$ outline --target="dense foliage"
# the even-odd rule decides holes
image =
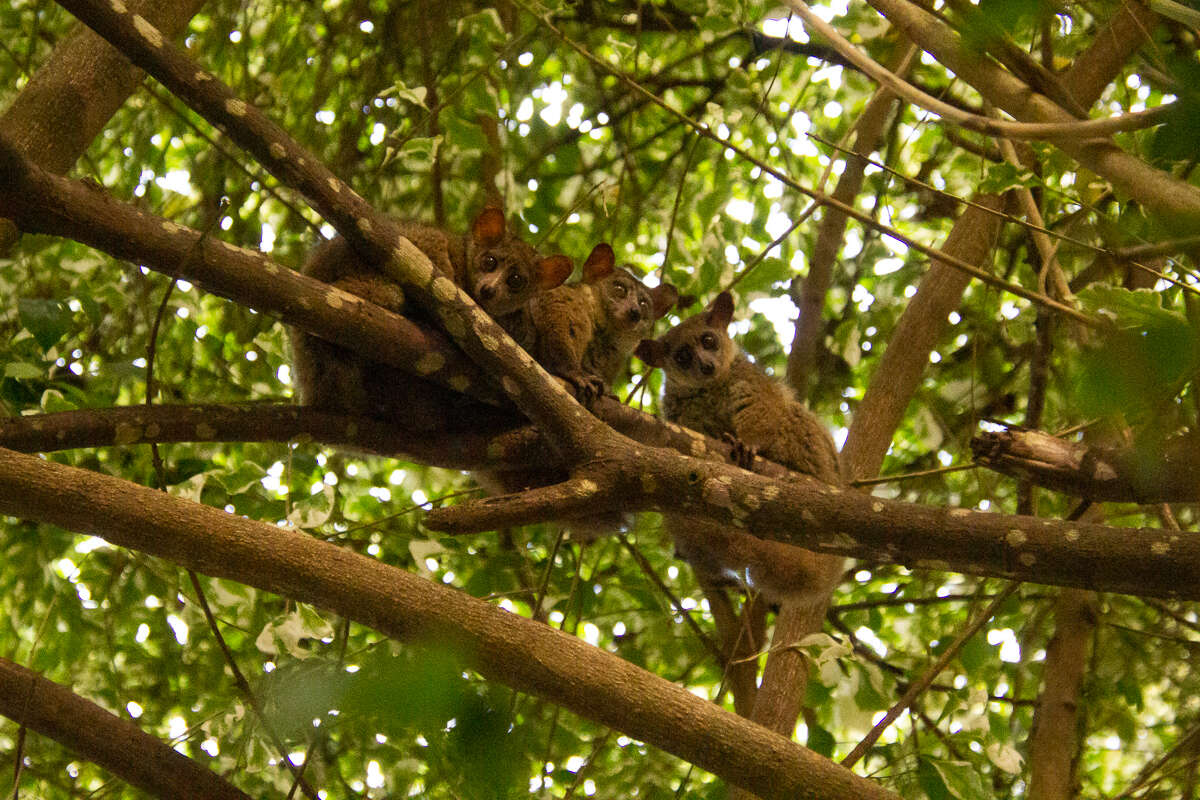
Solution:
[[[612,241],[620,258],[671,281],[704,303],[736,281],[740,342],[762,363],[784,374],[800,282],[806,273],[822,209],[773,246],[811,203],[748,159],[706,138],[613,75],[616,66],[674,108],[806,187],[831,189],[845,165],[841,144],[877,86],[816,40],[779,4],[759,2],[565,2],[549,7],[357,0],[352,2],[208,4],[189,26],[187,51],[309,147],[380,209],[461,230],[495,193],[533,241],[581,260],[597,241]],[[919,503],[1064,517],[1076,502],[982,470],[936,471],[971,461],[970,440],[985,419],[1058,431],[1101,418],[1156,440],[1194,424],[1195,327],[1181,287],[1130,269],[1104,251],[1178,236],[1179,231],[1049,144],[1032,142],[1021,170],[1002,162],[994,140],[939,124],[919,108],[901,105],[854,206],[919,242],[939,247],[972,193],[1031,187],[1080,308],[1117,319],[1119,331],[1081,355],[1078,331],[1032,303],[976,281],[967,291],[893,440],[882,474],[925,473],[875,486],[875,493]],[[454,654],[403,646],[310,607],[229,582],[199,579],[227,642],[289,752],[309,758],[306,778],[328,796],[722,797],[723,785],[688,764],[538,700],[462,673]],[[713,636],[708,604],[653,514],[640,514],[628,537],[579,546],[550,524],[463,537],[439,537],[421,528],[421,508],[474,487],[461,473],[300,443],[170,445],[96,448],[48,456],[263,520],[290,525],[557,626],[722,703],[722,670],[673,603]],[[6,518],[0,526],[0,652],[175,743],[255,796],[283,796],[293,784],[263,726],[236,688],[183,569],[53,527]],[[151,360],[156,403],[282,401],[292,396],[286,330],[279,321],[67,240],[27,236],[0,264],[0,408],[5,416],[144,403]],[[1011,598],[857,768],[908,797],[1026,797],[1028,742],[1053,625],[1054,588],[1027,584]],[[314,211],[157,84],[147,80],[94,141],[74,171],[143,208],[298,267],[322,226]],[[834,759],[845,754],[1001,586],[998,580],[859,563],[839,588],[824,637],[811,645],[816,664],[798,740]],[[1104,595],[1083,690],[1082,795],[1116,794],[1192,729],[1200,688],[1190,666],[1198,619],[1189,607]],[[842,440],[885,349],[929,260],[874,228],[850,222],[834,273],[809,401]],[[1119,135],[1122,148],[1193,183],[1194,30],[1164,24],[1106,88],[1093,116],[1140,110],[1180,97],[1182,111],[1169,127]],[[1116,6],[1107,2],[1066,7],[995,0],[981,24],[968,4],[949,3],[944,16],[982,50],[1003,40],[1061,69],[1090,46]],[[16,1],[0,9],[0,104],[15,97],[74,21],[52,4]],[[19,792],[25,797],[136,796],[48,738],[25,738]],[[896,65],[901,38],[865,3],[818,9],[880,64]],[[1040,258],[1015,206],[986,270],[1036,289]],[[928,56],[911,70],[910,81],[956,104],[980,110],[980,95]],[[1179,797],[1194,776],[1194,761],[1171,761],[1139,797]],[[636,374],[617,394],[653,412],[660,377]],[[1108,518],[1130,526],[1158,525],[1156,510],[1114,504]],[[0,774],[13,775],[17,726],[0,723]],[[1190,257],[1153,264],[1190,283]],[[1195,523],[1192,507],[1178,507],[1184,529]],[[538,20],[545,12],[570,43]]]

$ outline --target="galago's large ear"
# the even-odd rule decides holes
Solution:
[[[585,283],[592,284],[611,274],[615,268],[615,254],[611,246],[607,243],[600,243],[595,246],[585,262],[583,269],[583,279]]]
[[[569,257],[559,254],[541,258],[536,266],[536,273],[534,277],[534,283],[539,290],[548,290],[560,285],[569,277],[575,266]]]
[[[655,339],[643,339],[638,344],[634,351],[634,355],[651,367],[661,367],[666,363],[668,352],[668,346],[662,341]]]
[[[486,247],[497,245],[505,235],[506,225],[504,214],[498,207],[485,207],[475,219],[472,225],[472,237],[477,244]]]
[[[650,290],[653,303],[654,318],[658,319],[665,315],[676,302],[679,298],[679,293],[675,286],[668,283],[663,283]]]
[[[706,313],[706,324],[711,327],[719,328],[723,330],[727,328],[732,318],[734,308],[732,295],[727,291],[722,291],[714,300]]]

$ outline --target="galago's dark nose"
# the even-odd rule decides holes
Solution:
[[[702,361],[700,365],[700,370],[702,374],[706,376],[710,376],[714,373],[715,369],[714,364],[708,361]]]
[[[491,301],[496,295],[496,291],[495,287],[489,284],[485,284],[478,288],[479,299],[483,301]]]

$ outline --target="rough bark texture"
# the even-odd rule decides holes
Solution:
[[[787,374],[788,382],[801,398],[807,397],[818,350],[822,342],[824,325],[823,310],[826,296],[831,285],[837,256],[842,247],[848,218],[845,213],[829,207],[822,218],[809,260],[809,271],[799,289],[797,302],[798,316],[788,359]],[[844,170],[832,194],[833,198],[852,206],[862,187],[868,157],[878,148],[895,102],[895,94],[881,87],[868,103],[854,126],[854,142],[851,148],[856,155],[846,157]],[[907,46],[897,64],[899,74],[905,74],[914,48]]]
[[[78,25],[56,47],[52,55],[16,97],[0,118],[0,134],[10,139],[22,154],[52,173],[65,174],[144,78],[144,72],[132,65],[125,56],[83,25]],[[129,5],[172,39],[179,34],[203,4],[205,0],[140,0]],[[9,220],[0,220],[0,253],[6,253],[16,239],[18,231]]]
[[[1162,442],[1112,447],[1065,440],[1037,430],[1009,430],[980,434],[971,441],[971,448],[979,464],[989,468],[1043,487],[1098,502],[1131,502],[1143,504],[1167,502],[1195,502],[1200,499],[1200,447],[1194,434],[1188,434]]]
[[[31,730],[55,740],[80,756],[101,766],[129,784],[160,798],[211,798],[215,800],[249,800],[249,796],[236,789],[222,778],[126,720],[75,694],[69,689],[7,659],[0,659],[0,714]]]
[[[906,0],[869,0],[893,24],[947,68],[978,90],[985,99],[1021,121],[1034,122],[1069,123],[1078,119],[1046,97],[1032,90],[1027,85],[992,61],[965,46],[957,35],[927,12]],[[1148,210],[1176,223],[1194,225],[1200,218],[1200,189],[1152,167],[1146,162],[1124,151],[1109,138],[1058,138],[1054,144],[1079,163],[1111,182],[1114,188],[1143,204]],[[1093,100],[1080,90],[1100,85],[1097,78],[1086,81],[1080,80],[1081,87],[1067,85],[1067,89],[1087,108]],[[1124,15],[1119,15],[1119,26],[1126,30],[1129,24]]]
[[[890,344],[871,378],[865,395],[855,412],[849,434],[842,451],[843,466],[849,480],[872,477],[877,473],[901,419],[929,362],[929,354],[939,342],[949,322],[948,315],[960,306],[962,293],[971,280],[968,276],[941,263],[933,263],[923,278],[917,292],[907,306],[890,338]],[[988,260],[1001,226],[1000,218],[978,206],[998,211],[1003,203],[994,195],[974,196],[975,205],[967,208],[957,222],[942,249],[974,264],[981,264]]]
[[[0,512],[53,524],[159,557],[206,575],[228,578],[324,608],[402,640],[433,641],[457,649],[483,677],[548,699],[584,716],[675,754],[761,796],[775,798],[895,798],[890,792],[677,686],[560,631],[507,612],[455,590],[297,532],[243,518],[116,479],[0,449]]]
[[[1034,720],[1029,749],[1030,780],[1028,797],[1032,800],[1069,800],[1077,796],[1076,766],[1080,743],[1080,691],[1087,668],[1099,610],[1097,596],[1091,592],[1069,589],[1060,592],[1055,605],[1056,631],[1047,649],[1044,667],[1045,679]]]

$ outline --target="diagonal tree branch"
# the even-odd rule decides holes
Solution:
[[[1033,91],[1024,83],[989,59],[981,58],[964,46],[957,34],[929,13],[907,0],[870,0],[871,4],[894,25],[951,71],[977,89],[985,99],[1020,120],[1039,122],[1070,122],[1076,118],[1045,96]],[[1142,203],[1146,208],[1180,222],[1200,220],[1200,189],[1152,167],[1140,159],[1124,151],[1108,138],[1057,139],[1052,142],[1079,163],[1110,181],[1117,189]]]
[[[463,652],[469,665],[487,678],[546,698],[579,714],[666,750],[767,798],[895,798],[875,784],[639,668],[557,630],[507,612],[458,591],[300,533],[240,517],[116,479],[0,449],[0,511],[102,537],[116,545],[145,552],[210,576],[228,578],[322,607],[401,640],[437,641]]]
[[[429,258],[400,234],[396,222],[373,208],[294,139],[255,107],[238,97],[213,74],[202,69],[145,20],[119,4],[110,5],[97,0],[63,0],[59,3],[106,39],[254,157],[277,178],[301,192],[312,206],[343,235],[363,260],[378,267],[403,286],[407,294],[436,319],[455,342],[485,371],[500,376],[503,392],[531,418],[561,453],[573,462],[590,455],[599,446],[614,446],[616,441],[601,442],[605,425],[588,413],[453,282],[430,262]]]
[[[217,800],[249,800],[249,796],[235,788],[223,778],[127,721],[76,694],[69,689],[7,659],[0,658],[0,714],[58,742],[74,752],[108,770],[131,785],[160,798],[202,797]]]
[[[146,76],[120,53],[83,25],[76,25],[74,30],[59,43],[50,57],[29,80],[0,117],[0,134],[9,137],[23,154],[52,173],[65,174]],[[179,34],[203,4],[205,0],[138,0],[130,4],[172,38]],[[7,253],[16,238],[17,231],[10,221],[0,219],[0,253]]]
[[[200,286],[204,290],[277,317],[348,348],[368,350],[378,361],[408,368],[431,381],[497,403],[504,399],[491,382],[442,335],[346,292],[275,263],[260,252],[238,247],[147,213],[115,199],[93,186],[50,174],[23,158],[4,138],[0,136],[0,213],[14,220],[24,231],[64,236]]]

